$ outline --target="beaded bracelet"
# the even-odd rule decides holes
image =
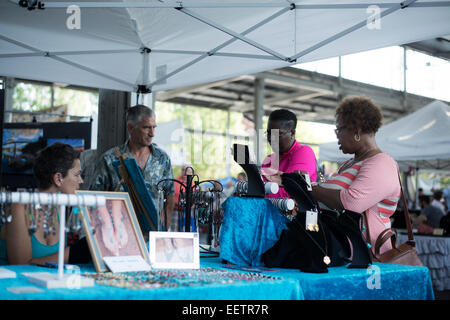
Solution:
[[[197,270],[185,269],[181,270],[169,269],[164,269],[148,271],[121,273],[113,273],[109,272],[103,273],[86,273],[85,276],[92,278],[99,284],[125,288],[134,289],[146,289],[166,287],[182,287],[199,286],[223,284],[229,284],[237,282],[264,281],[276,281],[282,279],[275,277],[259,273],[248,272],[228,271],[209,267]]]

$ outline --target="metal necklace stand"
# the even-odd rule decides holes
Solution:
[[[210,230],[215,228],[216,224],[220,223],[217,218],[215,220],[216,211],[220,208],[213,208],[208,204],[212,201],[217,199],[223,190],[223,186],[219,181],[213,180],[209,180],[199,181],[199,177],[194,171],[192,167],[188,167],[185,169],[186,183],[180,181],[175,179],[164,179],[158,182],[157,188],[166,195],[168,190],[159,184],[165,184],[169,181],[172,181],[181,185],[180,198],[177,203],[178,207],[183,209],[182,215],[184,219],[179,219],[179,231],[184,232],[198,232],[199,221],[198,220],[199,216],[198,212],[200,208],[208,209],[209,213],[209,226]],[[216,182],[220,188],[218,190],[214,187],[210,190],[206,191],[200,191],[200,185],[204,183],[211,183],[214,185]],[[189,169],[192,174],[187,174]]]

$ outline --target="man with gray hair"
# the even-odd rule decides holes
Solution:
[[[143,105],[136,105],[127,110],[126,121],[126,125],[129,137],[126,142],[118,147],[121,154],[127,154],[135,159],[143,175],[146,184],[158,212],[163,208],[159,208],[157,184],[161,179],[172,179],[174,178],[170,159],[168,155],[152,141],[155,134],[156,122],[154,111]],[[90,190],[111,191],[115,191],[121,180],[112,163],[118,158],[115,148],[111,148],[101,156],[96,165]],[[170,223],[174,205],[174,190],[173,181],[168,184],[169,190],[169,194],[167,198],[167,222],[163,221],[167,231]]]

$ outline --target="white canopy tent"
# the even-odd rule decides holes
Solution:
[[[434,101],[428,105],[396,121],[390,123],[382,127],[376,135],[376,140],[379,147],[384,151],[390,154],[399,163],[401,170],[407,171],[410,166],[421,169],[445,170],[450,171],[450,106],[440,101]],[[319,145],[319,161],[331,161],[340,162],[351,157],[353,155],[344,155],[339,149],[336,141]]]
[[[327,2],[266,0],[252,1],[126,1],[84,1],[70,2],[42,0],[44,9],[29,10],[18,5],[18,0],[0,1],[0,76],[55,82],[133,92],[154,92],[200,84],[326,58],[433,38],[450,34],[450,0],[438,1],[423,0],[385,1],[348,0]],[[32,5],[37,0],[21,0],[22,4]]]

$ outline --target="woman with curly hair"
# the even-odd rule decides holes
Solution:
[[[10,208],[12,220],[4,225],[0,233],[0,264],[43,264],[49,261],[57,261],[59,245],[59,213],[56,207],[42,205],[40,210],[33,206],[17,203],[13,203]],[[35,160],[33,169],[39,192],[73,194],[83,182],[81,175],[80,159],[80,152],[73,149],[70,145],[57,142],[41,150]],[[82,239],[65,248],[64,263],[85,263],[91,260],[86,240]],[[44,217],[49,211],[53,210],[49,218]],[[51,224],[53,230],[48,229]]]
[[[375,134],[381,126],[383,118],[379,107],[366,97],[351,97],[343,100],[336,109],[336,127],[335,132],[338,139],[339,149],[346,154],[353,154],[354,157],[344,162],[332,176],[326,182],[313,186],[312,194],[322,204],[331,209],[343,210],[344,209],[361,213],[366,212],[367,221],[370,231],[370,244],[374,247],[379,234],[385,230],[391,227],[390,218],[395,212],[401,191],[396,161],[378,147],[375,138]],[[380,254],[391,249],[391,241],[387,241],[380,247]]]
[[[338,139],[339,149],[346,154],[353,154],[354,157],[344,162],[332,176],[326,181],[312,186],[312,194],[323,209],[336,210],[340,211],[347,210],[365,214],[370,231],[370,239],[368,239],[367,229],[363,228],[363,234],[374,249],[378,237],[383,232],[391,228],[390,218],[395,212],[401,191],[397,164],[395,160],[379,148],[376,142],[375,135],[382,124],[382,114],[380,109],[372,100],[365,97],[350,97],[343,100],[338,106],[335,113],[336,125],[335,133]],[[271,181],[281,184],[281,171],[277,174],[265,177]],[[390,241],[385,241],[380,248],[381,254],[393,248]]]

